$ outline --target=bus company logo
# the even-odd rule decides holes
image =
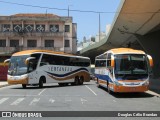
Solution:
[[[133,83],[125,83],[125,85],[139,85],[141,83],[135,83],[131,82]]]
[[[49,67],[49,70],[52,71],[58,72],[62,71],[65,72],[63,71],[67,72],[71,72],[72,70],[72,68],[70,67],[60,67],[52,66],[54,67]]]

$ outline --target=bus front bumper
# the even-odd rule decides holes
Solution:
[[[18,76],[20,77],[10,76],[8,74],[7,79],[8,84],[28,84],[28,76]]]
[[[148,90],[149,89],[149,85],[141,86],[118,86],[114,85],[114,92],[144,92]]]

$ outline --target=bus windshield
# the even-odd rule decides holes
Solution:
[[[11,60],[9,64],[8,73],[10,75],[21,75],[27,73],[28,66],[25,64],[26,57],[27,58],[30,56],[28,55],[24,55],[22,56],[13,56],[12,55]]]
[[[128,75],[129,76],[135,76],[133,77],[138,76],[138,78],[140,74],[141,76],[144,75],[146,76],[148,72],[147,65],[147,60],[145,55],[139,54],[124,54],[122,55],[117,55],[113,56],[115,57],[115,75],[118,76],[124,76],[122,77],[126,76],[125,77]]]

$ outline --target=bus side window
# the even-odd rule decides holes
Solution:
[[[99,61],[97,59],[95,62],[95,67],[98,67],[99,65]]]
[[[47,65],[50,63],[50,57],[52,56],[44,54],[43,53],[42,59],[40,63],[40,66]]]
[[[110,67],[111,65],[111,60],[107,60],[107,67]]]
[[[113,68],[111,66],[111,57],[112,53],[108,53],[107,56],[107,66],[110,71],[111,74],[113,74]]]

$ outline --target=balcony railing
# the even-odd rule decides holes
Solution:
[[[65,35],[63,33],[65,32],[49,32],[51,31],[39,32],[35,31],[29,32],[15,32],[11,31],[5,32],[0,31],[0,37],[6,36],[10,37],[19,36],[25,36],[23,37],[27,36],[25,37],[30,36],[35,36],[42,37],[40,36],[45,37],[62,37]]]
[[[0,53],[9,54],[15,53],[16,52],[26,50],[33,50],[37,49],[46,50],[50,50],[55,51],[68,53],[72,53],[71,48],[67,48],[55,47],[25,47],[19,46],[21,47],[0,47]]]

